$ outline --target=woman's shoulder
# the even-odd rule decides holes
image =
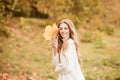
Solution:
[[[69,49],[73,50],[75,48],[75,44],[73,39],[68,39],[68,45]]]
[[[72,43],[73,45],[74,41],[74,40],[70,38],[69,40],[68,38],[68,43],[71,44]]]

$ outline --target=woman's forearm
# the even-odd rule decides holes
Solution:
[[[57,49],[53,48],[52,50],[54,55],[54,57],[57,53]]]

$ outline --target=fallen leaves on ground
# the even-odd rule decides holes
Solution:
[[[53,80],[55,79],[43,78],[37,79],[32,77],[22,76],[13,76],[7,73],[0,73],[0,80]]]

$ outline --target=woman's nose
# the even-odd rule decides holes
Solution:
[[[66,30],[62,29],[61,32],[64,32]]]

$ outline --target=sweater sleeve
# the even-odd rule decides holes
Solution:
[[[76,53],[75,45],[73,41],[74,40],[70,40],[69,42],[68,40],[68,48],[65,54],[65,58],[64,56],[61,56],[60,60],[61,58],[61,63],[58,63],[58,55],[53,56],[53,60],[55,64],[56,68],[55,69],[56,72],[63,73],[67,73],[73,71],[76,61],[77,58]]]
[[[53,55],[53,62],[55,66],[55,72],[62,73],[66,72],[65,71],[64,69],[66,64],[65,62],[67,61],[62,57],[64,56],[61,56],[61,63],[59,63],[59,55],[57,54],[55,55]]]

